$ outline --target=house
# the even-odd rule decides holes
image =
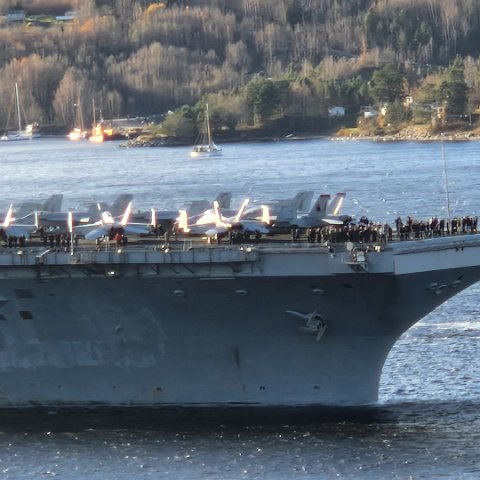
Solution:
[[[341,117],[345,116],[345,108],[340,106],[336,106],[328,108],[328,116],[331,117]]]
[[[5,18],[8,23],[9,22],[24,22],[27,16],[26,11],[22,10],[13,10],[6,13]]]
[[[404,99],[403,104],[405,108],[411,108],[414,103],[414,100],[412,96],[406,96]]]
[[[442,122],[445,122],[447,118],[447,110],[445,104],[435,104],[431,106],[432,110],[435,112],[434,115],[436,118]]]
[[[74,11],[66,11],[64,15],[58,16],[56,16],[56,20],[59,21],[71,21],[75,19],[77,15],[78,14]]]
[[[363,106],[361,107],[360,108],[360,114],[365,118],[372,118],[377,116],[379,114],[378,113],[373,106]]]

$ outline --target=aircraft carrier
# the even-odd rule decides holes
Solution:
[[[403,332],[442,303],[480,279],[480,233],[370,245],[328,245],[301,243],[268,242],[249,245],[190,245],[164,250],[148,244],[109,249],[79,248],[69,253],[43,247],[1,250],[0,256],[0,407],[49,406],[203,406],[226,405],[277,406],[308,405],[340,406],[369,404],[376,401],[382,367],[391,348]]]

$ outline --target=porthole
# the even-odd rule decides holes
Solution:
[[[31,312],[30,311],[22,310],[23,311],[19,311],[19,313],[22,319],[27,320],[32,320],[33,318],[33,316]]]

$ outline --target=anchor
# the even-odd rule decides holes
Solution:
[[[308,314],[304,314],[296,311],[288,310],[285,312],[293,315],[305,320],[305,326],[301,326],[298,328],[300,332],[310,334],[316,334],[316,341],[320,340],[324,334],[327,328],[326,323],[322,315],[321,315],[315,310]]]

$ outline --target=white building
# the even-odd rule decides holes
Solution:
[[[5,16],[6,21],[11,22],[21,22],[25,21],[26,17],[26,12],[23,10],[13,10],[8,12]]]
[[[345,108],[340,106],[336,106],[328,108],[328,113],[329,117],[341,117],[345,116]]]
[[[58,16],[56,16],[56,20],[59,21],[71,21],[75,19],[77,15],[78,14],[74,11],[66,11],[64,15]]]

